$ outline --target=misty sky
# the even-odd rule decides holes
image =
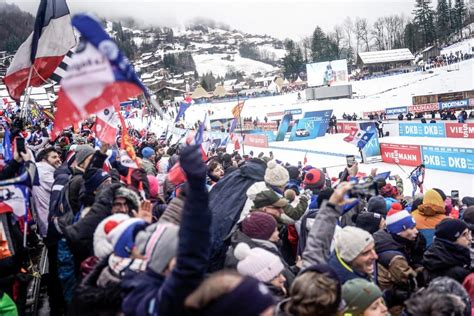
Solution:
[[[331,30],[335,24],[341,23],[346,16],[354,17],[358,16],[368,18],[370,23],[380,16],[403,13],[409,17],[414,8],[415,0],[331,0],[327,1],[317,0],[292,1],[266,0],[239,0],[202,1],[138,0],[67,0],[72,13],[88,11],[101,16],[113,18],[131,16],[142,23],[150,25],[183,26],[186,22],[196,17],[210,18],[218,22],[222,22],[246,32],[260,34],[268,34],[283,39],[288,37],[297,40],[312,33],[316,25],[320,25],[325,31]],[[9,3],[14,3],[24,10],[28,11],[35,15],[40,0],[5,0]]]

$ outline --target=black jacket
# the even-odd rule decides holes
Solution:
[[[240,168],[220,180],[212,189],[209,196],[210,200],[209,206],[212,213],[212,220],[211,233],[212,239],[210,263],[209,271],[216,271],[222,269],[224,263],[227,247],[223,242],[236,224],[239,218],[246,201],[246,193],[249,187],[256,182],[263,181],[266,168],[266,164],[263,160],[257,159],[252,159]]]
[[[423,264],[425,269],[427,281],[430,281],[439,276],[446,276],[454,279],[462,284],[464,279],[470,272],[471,261],[470,258],[470,249],[443,239],[435,238],[430,248],[425,253],[423,259]]]
[[[422,265],[422,255],[425,251],[426,245],[426,241],[422,234],[419,233],[415,241],[410,241],[399,236],[390,233],[386,230],[380,230],[373,234],[375,242],[375,250],[378,256],[378,262],[387,268],[391,260],[395,255],[403,255],[410,266],[414,269]]]

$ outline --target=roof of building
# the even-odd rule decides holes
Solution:
[[[381,51],[367,52],[363,52],[359,53],[358,60],[362,62],[362,63],[366,65],[371,64],[388,63],[393,62],[410,61],[414,60],[414,56],[407,47],[402,49],[387,50]]]

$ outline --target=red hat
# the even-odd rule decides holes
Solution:
[[[272,235],[277,227],[277,223],[275,219],[272,215],[262,212],[258,211],[254,211],[249,214],[241,223],[241,229],[244,234],[251,238],[266,240],[270,239]]]
[[[396,187],[391,185],[392,184],[386,184],[385,186],[381,188],[380,193],[383,197],[390,197],[394,198],[398,195],[398,191]]]
[[[325,176],[323,172],[320,170],[315,168],[310,170],[306,173],[304,180],[304,184],[309,187],[319,189],[323,188],[325,183]]]

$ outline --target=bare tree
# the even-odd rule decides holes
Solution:
[[[346,47],[348,48],[352,48],[352,37],[354,29],[354,26],[352,21],[350,17],[346,17],[344,20],[343,25],[343,30],[345,34],[346,43]]]
[[[306,36],[308,37],[303,38],[301,42],[301,46],[303,54],[304,61],[307,63],[311,58],[311,42],[312,40],[310,36]]]
[[[343,27],[339,25],[336,25],[333,32],[329,34],[330,39],[332,40],[335,45],[336,52],[337,58],[340,58],[343,47],[342,42],[344,38],[344,34]]]
[[[374,41],[375,46],[376,50],[385,50],[386,44],[386,36],[384,23],[384,19],[380,17],[374,22],[373,28],[371,34]]]
[[[356,36],[357,51],[357,55],[358,53],[360,48],[361,48],[365,47],[365,51],[369,51],[370,50],[369,35],[369,29],[368,22],[366,18],[361,18],[357,17],[354,26],[354,32]]]

